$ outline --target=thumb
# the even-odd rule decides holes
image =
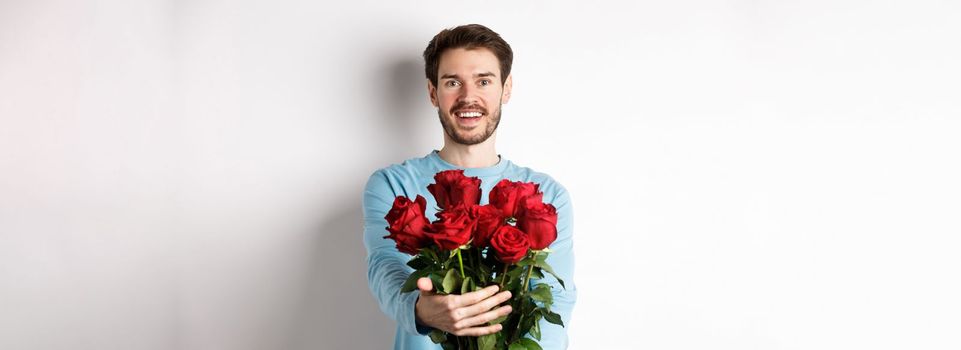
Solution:
[[[433,294],[433,288],[431,279],[424,277],[422,277],[417,280],[417,286],[420,291],[422,295],[426,295]]]

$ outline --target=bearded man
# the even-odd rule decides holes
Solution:
[[[501,324],[487,325],[490,321],[510,313],[510,305],[499,306],[511,298],[510,291],[499,291],[496,285],[461,295],[435,295],[429,278],[418,279],[418,292],[400,293],[400,288],[414,270],[406,265],[411,256],[398,251],[391,241],[384,239],[387,214],[397,196],[415,197],[419,194],[427,199],[426,216],[433,217],[438,205],[427,190],[437,172],[459,168],[467,176],[481,178],[481,204],[487,204],[489,191],[502,179],[537,183],[546,203],[552,204],[558,210],[557,239],[549,246],[550,252],[547,261],[567,284],[565,289],[551,276],[532,281],[531,288],[540,283],[550,284],[554,295],[551,310],[559,314],[567,326],[575,303],[572,209],[569,194],[563,186],[548,175],[513,163],[495,151],[496,134],[502,115],[502,105],[510,101],[512,85],[511,68],[513,53],[510,46],[496,33],[483,25],[471,24],[443,30],[430,41],[424,53],[428,95],[437,112],[444,134],[444,147],[419,158],[414,158],[376,170],[368,179],[363,197],[364,217],[364,242],[367,253],[369,287],[383,312],[397,322],[394,349],[442,349],[426,336],[433,328],[460,336],[480,336],[501,331]],[[541,346],[545,349],[565,349],[568,342],[566,328],[541,321]]]

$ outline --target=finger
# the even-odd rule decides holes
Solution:
[[[467,306],[475,304],[483,300],[488,298],[496,293],[499,288],[499,285],[493,285],[476,291],[472,292],[461,295],[454,299],[453,306],[458,307]]]
[[[488,311],[472,317],[459,321],[454,324],[455,329],[460,328],[466,328],[478,325],[483,325],[497,318],[508,315],[512,310],[511,306],[507,305],[507,306],[500,307],[494,310]]]
[[[433,289],[431,279],[424,277],[417,279],[417,286],[419,290],[420,290],[422,295],[433,294]]]
[[[453,332],[452,333],[458,336],[481,336],[495,333],[501,330],[502,326],[499,324],[495,325],[469,328]]]
[[[473,316],[487,311],[506,301],[510,300],[511,296],[510,291],[504,291],[473,305],[466,306],[461,310],[459,310],[461,315],[465,318]]]

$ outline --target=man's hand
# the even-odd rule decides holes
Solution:
[[[508,315],[511,311],[511,306],[507,305],[491,310],[498,305],[510,299],[511,294],[508,290],[497,294],[499,287],[495,285],[479,290],[461,295],[439,295],[434,293],[431,280],[427,278],[419,278],[417,284],[420,294],[415,306],[416,319],[419,323],[459,336],[480,336],[498,332],[503,327],[499,324],[487,326],[486,323],[499,317]]]

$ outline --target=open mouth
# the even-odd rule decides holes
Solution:
[[[483,111],[474,109],[469,110],[460,110],[453,113],[457,118],[457,123],[463,127],[472,128],[479,125],[485,114]]]
[[[460,118],[478,118],[484,115],[483,114],[483,113],[479,111],[460,111],[455,113],[456,116]]]

